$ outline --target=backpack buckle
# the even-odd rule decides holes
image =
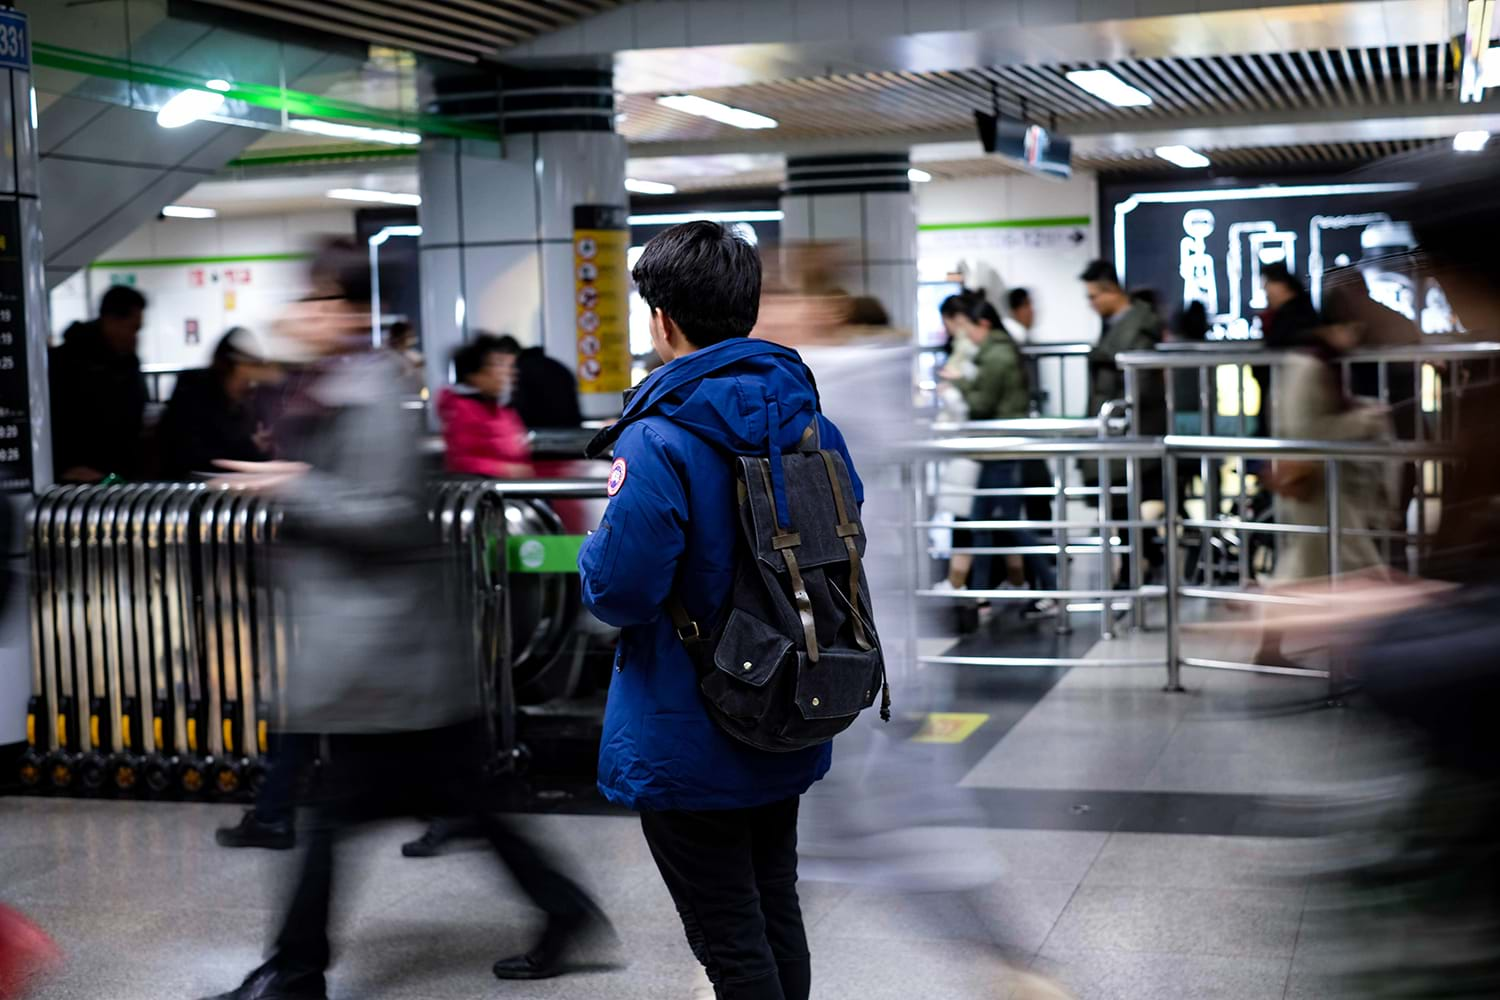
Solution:
[[[697,641],[702,638],[702,633],[697,622],[691,621],[684,625],[676,627],[675,631],[679,639],[684,642]]]

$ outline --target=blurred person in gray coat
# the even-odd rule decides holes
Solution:
[[[524,892],[548,917],[541,938],[530,952],[497,962],[494,974],[503,979],[533,979],[558,974],[565,956],[588,932],[608,926],[590,899],[535,846],[489,811],[483,799],[485,755],[476,670],[462,643],[463,627],[443,598],[441,553],[430,520],[415,423],[401,410],[402,380],[395,358],[369,349],[369,274],[365,256],[349,242],[327,245],[312,265],[316,294],[296,306],[277,331],[306,365],[287,405],[282,443],[287,462],[224,462],[224,484],[274,495],[285,513],[276,569],[287,592],[296,642],[287,666],[285,731],[325,734],[325,772],[312,799],[302,868],[267,961],[221,1000],[323,1000],[331,955],[328,936],[336,841],[365,820],[420,813],[472,816]]]

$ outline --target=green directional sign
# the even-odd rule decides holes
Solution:
[[[586,536],[580,535],[514,535],[507,538],[508,559],[507,564],[510,572],[539,574],[548,573],[576,573],[579,553]]]

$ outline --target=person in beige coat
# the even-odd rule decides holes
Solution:
[[[1390,420],[1387,408],[1345,395],[1338,359],[1359,342],[1359,327],[1348,324],[1332,324],[1319,328],[1306,348],[1291,355],[1283,365],[1281,380],[1283,390],[1274,410],[1275,435],[1283,439],[1361,442],[1388,439]],[[1344,574],[1379,566],[1384,562],[1375,538],[1365,532],[1387,526],[1388,487],[1384,468],[1379,462],[1338,462],[1338,573]],[[1280,461],[1272,478],[1278,493],[1278,521],[1293,524],[1327,526],[1329,497],[1324,463],[1320,461]],[[1331,575],[1329,538],[1321,534],[1296,534],[1283,537],[1274,579],[1277,587]],[[1281,632],[1265,627],[1255,661],[1264,665],[1289,665],[1281,648]]]

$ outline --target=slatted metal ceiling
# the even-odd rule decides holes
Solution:
[[[621,131],[638,143],[708,139],[731,136],[775,145],[778,137],[811,135],[870,136],[914,131],[969,128],[974,108],[989,108],[993,87],[1005,112],[1019,115],[1023,99],[1031,117],[1043,120],[1055,114],[1061,127],[1137,127],[1149,123],[1180,125],[1190,118],[1215,118],[1280,111],[1397,107],[1443,100],[1457,88],[1456,72],[1446,45],[1422,45],[1026,66],[1007,66],[945,72],[876,72],[791,80],[697,91],[702,96],[775,117],[781,128],[757,136],[659,106],[652,95],[630,95],[623,100]],[[1069,70],[1105,68],[1154,97],[1153,105],[1137,108],[1117,108],[1077,88],[1064,77]]]
[[[202,0],[213,5],[379,45],[392,46],[468,62],[494,55],[498,50],[550,32],[617,5],[621,0]]]
[[[1272,147],[1206,148],[1200,150],[1210,157],[1216,170],[1221,172],[1353,166],[1426,148],[1441,140],[1416,140],[1288,145]],[[1147,150],[1108,155],[1093,154],[1074,157],[1074,169],[1105,173],[1180,173],[1180,169]],[[760,169],[731,175],[671,178],[683,192],[778,187],[784,179],[783,169]],[[1000,176],[1019,171],[996,157],[970,159],[923,161],[915,164],[938,180],[948,180]]]

